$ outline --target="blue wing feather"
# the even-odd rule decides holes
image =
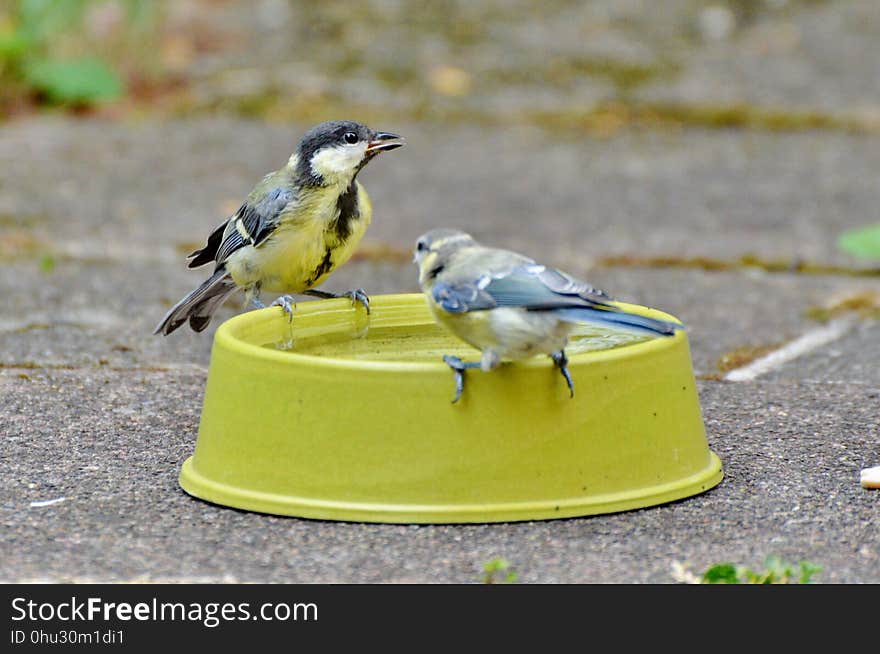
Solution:
[[[434,285],[432,293],[436,303],[450,313],[485,310],[501,307],[516,307],[531,310],[541,310],[565,307],[589,307],[593,306],[612,307],[608,295],[560,271],[540,265],[530,263],[465,282],[447,282],[439,279]]]
[[[550,311],[561,321],[598,324],[644,334],[669,336],[684,328],[681,324],[659,320],[628,312],[616,304],[608,294],[561,271],[529,261],[503,270],[497,269],[472,281],[438,279],[433,286],[432,295],[436,304],[446,312],[456,314],[507,307],[537,312]]]
[[[531,310],[537,310],[568,307],[601,306],[610,307],[610,297],[603,292],[558,270],[535,264],[516,266],[505,274],[496,276],[484,288],[485,292],[493,297],[497,306],[520,307]]]
[[[684,329],[683,325],[665,321],[658,320],[637,314],[627,313],[620,310],[585,307],[581,308],[567,308],[554,311],[554,315],[560,319],[568,322],[589,323],[627,330],[633,332],[642,334],[670,336],[674,334],[676,330]]]
[[[480,280],[475,283],[460,283],[452,284],[441,281],[436,282],[433,287],[432,294],[434,300],[443,310],[452,313],[463,313],[476,310],[485,310],[493,308],[498,305],[492,296],[484,292],[480,287]]]

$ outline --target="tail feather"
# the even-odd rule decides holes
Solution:
[[[213,275],[183,298],[167,313],[154,330],[154,334],[168,335],[188,320],[193,330],[199,332],[205,329],[209,323],[214,312],[219,306],[237,287],[225,268],[220,268]]]
[[[678,330],[685,329],[682,324],[659,320],[636,314],[613,310],[605,310],[585,307],[561,309],[555,312],[561,319],[570,322],[582,322],[603,325],[618,328],[637,333],[654,335],[671,336]]]

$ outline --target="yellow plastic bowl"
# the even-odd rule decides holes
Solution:
[[[590,334],[588,327],[567,348],[575,390],[574,400],[549,357],[540,357],[487,372],[468,370],[462,399],[453,405],[454,375],[440,358],[447,352],[473,361],[479,354],[434,323],[422,294],[373,296],[370,318],[346,299],[303,302],[297,306],[292,327],[278,307],[238,314],[216,331],[195,452],[182,466],[179,483],[191,495],[222,505],[266,513],[334,520],[416,523],[494,522],[572,517],[645,507],[691,496],[715,486],[722,479],[721,462],[707,445],[685,332],[598,351],[581,351]],[[669,320],[673,318],[656,310],[630,306],[640,313]],[[293,335],[293,349],[278,349]]]

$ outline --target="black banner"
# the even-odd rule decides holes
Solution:
[[[490,635],[495,643],[526,633],[574,634],[591,641],[596,630],[614,630],[628,640],[646,638],[655,646],[665,630],[715,634],[745,620],[757,626],[772,612],[775,620],[785,621],[786,612],[801,624],[816,616],[826,625],[832,623],[831,603],[818,601],[817,594],[842,598],[849,591],[846,587],[764,586],[636,586],[446,585],[426,586],[384,585],[174,585],[168,584],[32,585],[5,585],[3,599],[6,630],[0,652],[77,648],[137,651],[149,646],[175,646],[196,641],[200,647],[251,647],[258,644],[322,643],[358,642],[362,638],[449,638],[462,633]],[[643,628],[648,623],[660,626],[660,632],[651,634]],[[846,605],[834,600],[838,608]]]

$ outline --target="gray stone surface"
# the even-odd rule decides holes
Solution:
[[[880,56],[880,21],[874,0],[815,1],[811,0],[666,0],[660,12],[652,0],[556,0],[539,4],[502,1],[423,3],[414,11],[412,5],[382,0],[360,3],[358,13],[328,2],[287,3],[270,0],[244,5],[230,3],[192,20],[185,12],[191,1],[171,4],[172,16],[184,28],[205,27],[238,41],[239,47],[197,60],[188,71],[196,83],[196,104],[235,106],[236,99],[280,96],[292,104],[325,101],[410,113],[452,110],[484,116],[512,116],[524,111],[585,111],[600,103],[637,101],[715,107],[738,106],[805,110],[866,117],[875,122],[880,118],[880,97],[875,62]],[[463,86],[438,84],[436,71],[453,68],[468,81]]]
[[[663,83],[653,83],[640,90],[639,97],[645,100],[686,103],[725,104],[795,108],[879,117],[880,91],[876,70],[867,62],[880,56],[880,24],[875,3],[866,0],[835,2],[708,2],[709,7],[726,9],[733,19],[731,29],[720,38],[713,39],[704,31],[701,45],[684,57],[680,75]],[[696,16],[704,25],[711,12],[705,8]]]
[[[866,263],[837,252],[836,239],[842,231],[880,221],[876,200],[876,181],[880,176],[880,157],[875,138],[837,133],[778,134],[734,131],[636,132],[605,140],[554,136],[538,130],[481,130],[440,125],[378,124],[408,137],[408,147],[382,156],[364,170],[363,180],[373,198],[376,215],[368,236],[407,251],[420,233],[440,225],[463,226],[494,243],[553,257],[561,265],[582,266],[608,255],[707,257],[733,261],[749,253],[767,259],[865,267]],[[178,262],[233,210],[261,176],[285,163],[305,127],[274,126],[242,121],[218,120],[123,124],[94,121],[69,122],[39,119],[0,125],[0,214],[31,220],[26,227],[40,246],[83,259]]]
[[[767,376],[768,380],[783,381],[803,380],[818,383],[848,379],[855,380],[876,391],[880,386],[880,369],[877,365],[880,354],[880,325],[875,321],[859,322],[845,336],[826,347],[821,348],[779,368]]]
[[[809,315],[853,295],[880,292],[880,278],[845,273],[878,265],[841,254],[835,243],[842,230],[879,222],[877,191],[880,167],[876,121],[880,104],[876,71],[879,19],[873,0],[743,2],[675,0],[658,13],[647,0],[541,3],[451,3],[413,17],[402,3],[373,0],[352,18],[335,3],[211,3],[189,0],[165,4],[171,26],[182,34],[237,46],[200,49],[188,68],[194,114],[186,119],[101,120],[45,115],[0,125],[0,581],[478,582],[489,559],[507,557],[523,582],[669,583],[676,563],[696,572],[724,561],[760,568],[768,555],[822,565],[817,582],[880,583],[876,493],[859,486],[859,469],[880,464],[878,322],[863,318],[840,337],[749,382],[722,382],[717,362],[730,351],[784,345],[823,326]],[[281,518],[222,508],[189,497],[176,484],[181,463],[194,449],[214,329],[241,308],[230,302],[206,332],[153,337],[151,330],[170,305],[204,278],[206,270],[187,271],[183,258],[237,205],[260,176],[285,162],[306,124],[239,119],[241,104],[268,96],[275,119],[347,108],[390,117],[374,126],[404,133],[409,146],[381,157],[362,173],[376,212],[360,257],[332,275],[325,288],[339,291],[363,285],[372,294],[417,290],[408,252],[417,235],[437,225],[464,227],[485,241],[527,252],[605,288],[618,298],[663,309],[686,322],[709,445],[722,459],[726,479],[707,493],[659,507],[580,519],[488,525],[370,525]],[[836,128],[790,131],[665,126],[655,129],[618,125],[600,139],[594,130],[565,127],[604,102],[670,102],[699,110],[739,105],[864,118],[861,134]],[[815,274],[736,265],[745,256],[842,269]],[[538,110],[564,118],[562,129],[522,118]],[[668,266],[640,266],[653,257],[667,259]]]
[[[479,582],[483,563],[501,555],[511,561],[523,582],[604,583],[671,583],[674,562],[688,564],[693,572],[724,560],[759,566],[770,552],[792,561],[804,559],[825,566],[818,580],[828,583],[880,583],[875,496],[858,486],[858,470],[877,458],[876,415],[877,391],[858,384],[701,383],[700,393],[710,445],[724,460],[726,478],[716,489],[680,502],[643,510],[581,519],[490,525],[446,526],[367,525],[279,518],[221,508],[190,498],[177,487],[178,464],[192,452],[204,379],[199,373],[83,370],[40,371],[23,380],[7,371],[0,378],[4,407],[2,515],[4,554],[0,569],[2,579],[69,581],[177,580],[302,582]],[[31,507],[31,502],[67,498],[51,506]]]
[[[674,562],[688,563],[694,571],[728,560],[758,567],[768,554],[822,564],[824,582],[878,582],[876,502],[858,483],[858,470],[878,461],[876,328],[867,323],[833,346],[754,383],[699,382],[710,446],[722,457],[727,477],[717,489],[664,507],[582,519],[502,525],[416,527],[333,523],[264,516],[212,506],[186,496],[176,484],[181,462],[193,452],[213,328],[199,336],[183,329],[164,340],[149,333],[168,305],[201,279],[201,272],[185,271],[181,244],[199,240],[260,174],[283,159],[298,130],[226,121],[123,125],[43,119],[5,125],[0,132],[0,201],[10,216],[35,216],[5,228],[34,236],[39,245],[2,261],[0,287],[5,303],[0,329],[0,393],[3,405],[3,580],[105,580],[156,579],[320,582],[479,581],[483,563],[498,555],[510,559],[525,582],[671,582]],[[747,251],[839,262],[832,236],[856,214],[868,216],[873,200],[866,176],[879,165],[870,143],[836,133],[793,136],[692,132],[676,136],[630,135],[604,142],[546,140],[533,133],[408,128],[411,146],[372,164],[364,176],[377,208],[370,239],[404,251],[419,232],[438,223],[465,224],[486,240],[535,252],[627,300],[663,308],[687,321],[696,374],[712,374],[722,354],[738,347],[780,344],[819,326],[806,315],[809,308],[878,287],[877,279],[744,270],[712,271],[596,265],[604,253],[736,257]],[[332,275],[328,288],[366,287],[373,293],[415,290],[414,270],[409,262],[360,260]],[[40,261],[54,251],[55,269],[43,272]],[[28,157],[14,156],[26,142],[31,145]],[[63,503],[30,506],[64,496]]]

